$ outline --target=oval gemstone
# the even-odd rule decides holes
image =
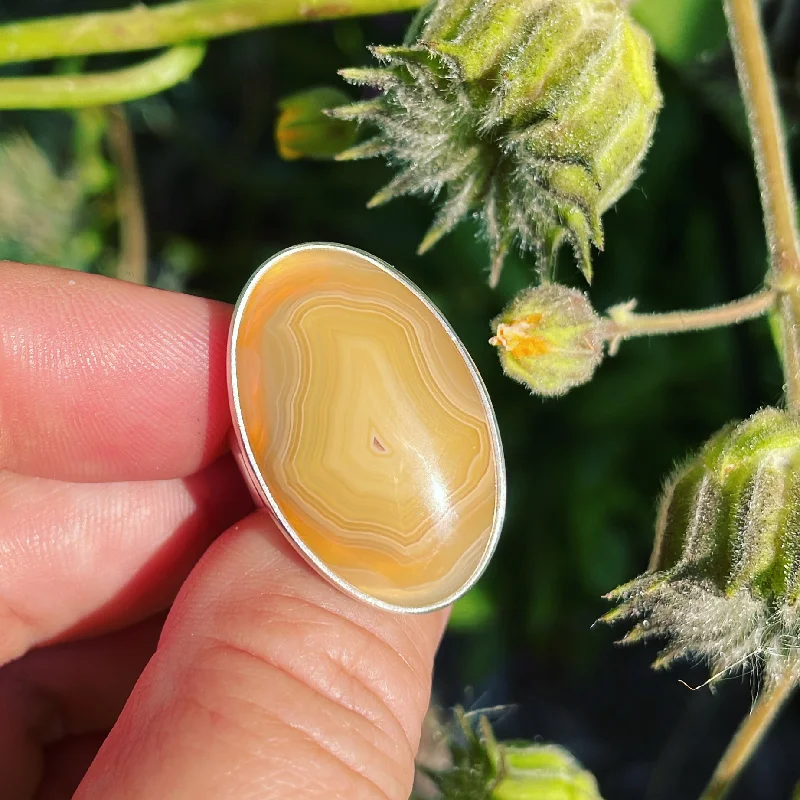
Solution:
[[[306,245],[281,253],[258,270],[237,305],[231,337],[231,389],[239,437],[255,486],[295,543],[320,570],[350,593],[395,610],[424,611],[449,603],[473,583],[486,565],[499,533],[504,507],[504,468],[493,411],[476,369],[444,319],[405,278],[367,254],[337,245]]]

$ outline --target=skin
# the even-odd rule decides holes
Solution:
[[[387,614],[348,598],[321,579],[298,557],[266,514],[255,510],[226,445],[229,429],[225,361],[230,306],[57,269],[0,263],[0,665],[0,782],[5,800],[77,798],[258,798],[408,800],[414,759],[429,698],[432,661],[446,620],[445,612],[412,617]]]

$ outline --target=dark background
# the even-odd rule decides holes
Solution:
[[[460,334],[483,374],[497,411],[505,445],[509,480],[508,518],[498,553],[483,581],[456,608],[434,675],[436,699],[444,705],[507,706],[493,715],[499,737],[538,738],[566,745],[597,776],[605,800],[677,800],[696,797],[752,699],[748,679],[725,680],[716,690],[689,691],[678,679],[698,686],[708,673],[688,666],[660,675],[648,669],[656,648],[617,649],[614,632],[591,624],[609,607],[601,595],[646,569],[652,538],[654,508],[663,480],[677,462],[726,422],[780,401],[782,380],[766,322],[753,322],[731,330],[631,342],[601,367],[592,383],[557,401],[540,401],[503,376],[488,340],[490,321],[514,294],[534,280],[532,263],[510,258],[497,291],[487,288],[487,253],[472,227],[465,224],[422,259],[413,253],[433,214],[427,202],[408,198],[369,212],[364,203],[391,175],[381,163],[282,162],[272,142],[277,99],[313,85],[340,85],[335,69],[369,62],[365,44],[399,42],[410,17],[398,15],[258,31],[211,43],[205,61],[192,80],[162,95],[126,107],[135,133],[149,229],[151,283],[233,302],[253,269],[277,250],[307,240],[338,241],[368,250],[402,270],[434,300]],[[681,23],[687,30],[669,45],[668,31],[657,31],[658,7],[648,2],[657,40],[666,42],[658,68],[666,103],[644,174],[630,193],[605,216],[607,252],[597,255],[591,297],[598,309],[636,297],[642,310],[693,308],[728,301],[759,288],[767,264],[758,195],[728,54],[721,42],[718,0],[695,0]],[[796,699],[769,735],[732,797],[787,800],[800,774],[800,703]],[[0,113],[0,133],[28,130],[63,175],[80,155],[75,144],[76,116],[63,112],[11,113]],[[771,2],[767,10],[791,123],[800,100],[800,3]],[[116,243],[111,188],[87,191],[77,211],[78,224],[95,245],[80,267],[112,273]],[[0,21],[128,4],[53,0],[0,0]],[[17,257],[26,250],[0,219],[0,257]],[[129,63],[141,56],[88,59],[87,69]],[[3,75],[49,72],[51,64],[4,68]],[[567,257],[560,277],[580,287],[582,280]]]

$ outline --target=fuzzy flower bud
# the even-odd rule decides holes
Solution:
[[[649,148],[661,99],[655,73],[653,44],[619,0],[436,0],[416,19],[402,47],[373,47],[372,52],[383,64],[382,68],[344,70],[341,74],[350,82],[378,88],[383,96],[335,110],[336,117],[372,123],[378,135],[338,157],[343,159],[382,156],[400,169],[396,177],[370,201],[374,206],[405,194],[444,195],[444,201],[419,250],[424,253],[468,215],[478,216],[492,251],[492,283],[496,282],[506,254],[514,243],[537,254],[543,274],[551,272],[559,246],[569,242],[587,279],[591,279],[591,244],[603,249],[601,215],[629,189]]]
[[[498,773],[503,775],[490,794],[491,800],[542,800],[549,797],[555,800],[602,800],[597,783],[592,774],[585,770],[567,750],[555,745],[529,744],[516,745],[502,744],[497,746],[495,755]]]
[[[462,710],[456,709],[456,728],[450,736],[451,764],[441,769],[425,769],[444,800],[602,800],[595,778],[579,764],[569,752],[557,745],[531,744],[526,742],[498,743],[486,717],[480,716],[477,732],[473,727]]]
[[[320,87],[296,93],[280,101],[278,105],[279,114],[275,130],[275,139],[279,154],[284,160],[294,160],[303,158],[320,159],[331,159],[354,144],[357,134],[357,126],[352,122],[334,119],[324,112],[349,101],[346,94],[335,88]]]
[[[669,643],[655,664],[660,667],[687,655],[708,661],[716,676],[747,665],[761,669],[768,685],[796,666],[800,620],[800,419],[779,409],[764,409],[743,423],[726,428],[709,441],[702,451],[679,469],[666,486],[659,510],[655,545],[648,573],[608,595],[622,604],[604,618],[605,622],[630,617],[638,622],[623,642],[658,637]]]
[[[536,394],[547,396],[558,396],[590,380],[603,357],[604,342],[601,321],[584,293],[558,284],[544,284],[522,292],[492,324],[496,334],[489,342],[498,348],[502,366],[508,376],[526,385]]]

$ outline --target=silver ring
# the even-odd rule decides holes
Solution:
[[[261,265],[246,284],[236,304],[230,330],[228,353],[228,378],[230,405],[233,422],[232,447],[241,470],[257,503],[268,509],[292,544],[317,571],[347,594],[378,608],[401,613],[425,613],[447,606],[471,588],[485,570],[496,547],[503,522],[506,498],[506,479],[501,440],[493,408],[484,384],[469,354],[447,321],[427,297],[401,273],[373,256],[351,247],[326,243],[307,243],[283,250]],[[270,386],[268,376],[261,371],[270,370],[270,364],[264,365],[255,356],[251,346],[240,355],[239,351],[256,333],[261,332],[262,350],[269,327],[269,340],[280,345],[276,351],[279,357],[274,360],[282,363],[299,352],[296,346],[297,342],[288,324],[283,326],[276,322],[273,328],[268,325],[261,329],[256,321],[250,322],[248,314],[255,313],[254,296],[262,281],[279,264],[283,268],[272,273],[267,280],[288,282],[289,268],[292,258],[298,265],[293,269],[320,269],[324,259],[336,264],[336,269],[344,273],[349,268],[344,265],[352,263],[352,275],[372,275],[382,288],[385,284],[407,304],[409,326],[414,327],[413,314],[428,314],[433,321],[428,329],[431,341],[436,337],[439,341],[438,350],[430,350],[433,345],[416,343],[420,348],[424,345],[439,358],[460,358],[464,366],[456,366],[451,360],[452,368],[459,377],[461,388],[467,386],[463,367],[467,369],[475,394],[475,398],[467,397],[466,390],[460,393],[466,408],[480,408],[480,418],[465,411],[461,416],[470,423],[462,422],[460,428],[454,421],[451,426],[480,443],[486,443],[489,447],[476,446],[471,449],[474,454],[469,461],[469,469],[476,472],[473,481],[480,490],[475,506],[462,509],[470,498],[471,491],[459,485],[463,498],[456,500],[456,494],[437,495],[444,505],[439,516],[429,516],[424,519],[430,530],[422,537],[429,536],[433,543],[433,555],[423,552],[415,554],[416,564],[402,564],[396,552],[392,555],[392,543],[403,550],[407,545],[373,532],[365,534],[377,545],[371,558],[379,557],[393,568],[397,567],[406,582],[412,580],[415,573],[431,569],[438,552],[459,552],[455,545],[446,547],[453,539],[436,539],[437,525],[445,525],[446,520],[456,520],[446,530],[456,530],[462,519],[472,520],[473,529],[481,531],[480,537],[474,536],[460,556],[466,562],[468,573],[461,578],[452,573],[460,567],[454,556],[443,560],[444,567],[453,562],[449,572],[439,579],[439,587],[423,590],[410,585],[393,584],[393,571],[384,565],[380,568],[365,566],[358,558],[359,548],[343,539],[337,539],[336,534],[342,531],[331,524],[325,530],[332,535],[328,538],[320,537],[317,543],[322,543],[323,548],[334,547],[338,553],[347,553],[351,563],[346,567],[334,563],[319,553],[313,542],[308,542],[295,526],[309,530],[304,521],[301,526],[299,521],[318,517],[321,512],[313,503],[296,503],[296,492],[302,491],[303,486],[288,482],[284,473],[280,477],[272,476],[272,485],[264,472],[278,471],[284,468],[278,465],[280,455],[274,451],[272,439],[254,442],[255,430],[247,431],[246,416],[252,421],[258,412],[254,392],[249,392],[246,401],[242,402],[242,380],[251,362],[257,365],[258,380],[253,381],[256,390],[267,392],[263,384]],[[401,443],[403,447],[392,448],[390,455],[395,459],[387,469],[401,470],[403,475],[411,474],[405,471],[407,464],[426,464],[425,454],[417,450],[414,442]],[[301,322],[308,317],[307,311],[300,312],[297,305],[291,306],[287,300],[283,305],[276,305],[276,314],[288,314],[288,321],[295,321],[295,314],[301,314]],[[307,303],[327,297],[317,285],[309,286],[299,292]],[[279,415],[274,412],[270,418],[267,408],[271,402],[279,405],[273,394],[288,390],[287,386],[276,386],[270,395],[265,395],[264,417],[270,422]],[[397,519],[382,517],[379,525],[387,525],[401,537],[400,514],[407,507],[397,505]],[[337,295],[329,295],[334,299],[317,307],[334,309],[329,313],[356,314],[362,311],[344,308],[336,301]],[[455,441],[457,437],[443,438],[443,432],[431,429],[430,443],[439,435],[438,444],[443,446]],[[372,440],[376,447],[376,459],[388,449],[382,442],[393,440],[391,436],[386,440],[375,436]],[[342,486],[342,494],[337,494],[335,500],[338,504],[343,494],[350,493],[356,499],[358,493],[351,491],[353,487],[345,482]],[[400,337],[392,340],[392,347],[411,348],[412,344]],[[318,328],[310,328],[319,341],[327,341],[328,332]],[[382,582],[374,595],[364,585],[374,579]],[[350,506],[355,512],[362,508],[362,504],[357,499]],[[442,394],[434,398],[431,390],[431,408],[440,408],[433,401],[446,395]],[[375,314],[378,321],[386,319],[386,315],[373,310],[369,313]],[[421,548],[420,541],[412,540],[410,548]],[[399,476],[393,473],[389,476],[398,486]],[[432,486],[441,487],[437,480],[438,471],[434,476]],[[309,376],[304,387],[308,396],[310,380]],[[344,519],[344,512],[339,508],[339,520]],[[449,425],[453,415],[444,417]],[[311,494],[318,501],[325,499],[320,496]],[[439,330],[446,334],[446,339],[442,339]],[[441,348],[442,343],[449,352],[445,353]],[[388,276],[394,283],[387,282],[384,276]],[[268,295],[277,297],[281,293],[276,292]],[[289,341],[281,340],[280,336],[289,337]],[[436,452],[431,451],[427,456],[435,456]],[[417,313],[416,300],[421,305]],[[287,424],[283,427],[290,431],[291,426]],[[357,524],[365,525],[362,518]],[[436,596],[436,591],[440,591],[442,596]],[[365,504],[371,501],[365,496]],[[382,466],[384,462],[373,462]],[[299,372],[297,380],[303,377]],[[364,417],[358,417],[355,424]],[[351,365],[353,356],[347,363]],[[400,452],[404,447],[408,452]],[[466,530],[466,522],[461,526]],[[259,459],[264,467],[259,466]],[[441,544],[440,550],[435,549]]]

